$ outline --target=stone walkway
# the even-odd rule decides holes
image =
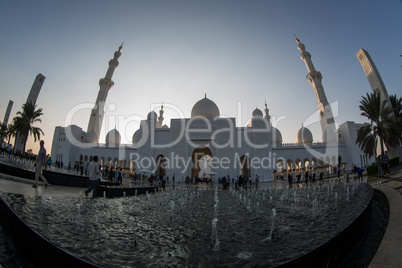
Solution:
[[[374,186],[374,188],[381,190],[387,197],[390,205],[390,215],[388,225],[380,246],[369,267],[371,268],[394,267],[402,267],[402,256],[401,252],[402,248],[402,165],[400,164],[390,170],[390,174],[388,179],[380,178],[377,176],[369,176],[368,182]]]

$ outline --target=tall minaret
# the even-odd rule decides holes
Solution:
[[[386,106],[390,107],[391,108],[392,107],[387,90],[381,77],[377,68],[372,59],[367,51],[361,48],[356,55],[363,69],[372,89],[374,93],[378,92],[380,93],[380,97],[382,101],[386,101]]]
[[[104,78],[99,81],[100,88],[95,105],[91,112],[88,126],[87,133],[94,131],[97,136],[97,142],[99,139],[100,132],[102,125],[104,113],[104,107],[108,92],[114,85],[112,78],[115,69],[119,64],[118,59],[121,55],[121,51],[123,44],[118,49],[114,54],[114,58],[109,61],[109,67],[106,74]]]
[[[163,112],[164,114],[163,108],[163,104],[162,102],[161,109],[159,112],[160,114],[158,118],[158,121],[161,127],[162,127],[163,119],[164,121]]]
[[[46,77],[39,73],[36,77],[30,91],[25,104],[31,103],[35,106],[37,99]],[[19,132],[18,131],[16,139],[15,137],[15,143],[14,152],[18,152],[19,151],[23,152],[25,151],[26,141],[28,137],[29,132],[25,133]]]
[[[2,124],[2,126],[4,129],[8,127],[7,126],[9,118],[13,104],[13,102],[14,101],[10,100],[9,101],[7,108]],[[0,142],[3,142],[3,131],[0,137]]]
[[[331,107],[328,102],[321,82],[322,78],[322,74],[318,71],[316,71],[313,64],[311,60],[311,54],[305,50],[305,45],[295,36],[298,44],[297,48],[301,51],[301,59],[305,62],[307,69],[309,73],[306,77],[308,81],[313,87],[316,97],[318,106],[317,109],[319,113],[320,117],[321,129],[322,127],[323,142],[331,142],[336,141],[335,130],[335,123]]]
[[[263,117],[269,120],[270,120],[271,116],[270,118],[269,111],[268,107],[267,109],[267,104],[265,100],[265,107],[264,112],[265,110],[265,116]]]
[[[11,111],[13,105],[13,101],[11,100],[9,100],[9,101],[6,112],[4,117],[3,124],[4,127],[7,127],[8,122]]]

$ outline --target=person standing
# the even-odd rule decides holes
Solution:
[[[383,173],[382,164],[381,154],[380,156],[379,154],[376,160],[378,167],[378,171],[379,177],[382,177]]]
[[[49,157],[47,162],[47,166],[49,169],[50,170],[51,169],[52,161],[51,157]]]
[[[36,165],[35,180],[35,184],[31,187],[36,188],[40,177],[45,184],[45,188],[47,188],[48,184],[48,182],[45,178],[42,173],[42,169],[43,167],[46,171],[46,160],[47,158],[46,154],[46,150],[44,147],[44,142],[42,139],[40,142],[40,149],[36,158]]]
[[[122,173],[120,169],[116,169],[115,174],[116,181],[120,184],[118,185],[122,185]]]
[[[90,186],[85,190],[85,194],[87,197],[89,192],[90,193],[93,189],[93,193],[92,198],[98,197],[97,196],[97,186],[99,185],[100,171],[98,163],[98,157],[96,156],[93,157],[93,162],[90,163],[89,166],[88,170],[89,174]]]
[[[290,172],[289,172],[287,176],[288,180],[289,188],[293,187],[292,186],[293,180],[293,178]]]
[[[385,151],[382,159],[383,161],[384,169],[383,167],[384,172],[384,176],[388,179],[389,175],[389,158],[387,152],[388,151]]]
[[[308,184],[309,174],[309,173],[307,170],[305,173],[305,183]]]
[[[358,170],[357,168],[358,180],[363,180],[363,171],[365,171],[361,168],[359,168]]]
[[[11,153],[12,149],[11,144],[8,144],[6,149],[7,151],[8,157],[11,158]]]

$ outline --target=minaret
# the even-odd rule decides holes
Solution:
[[[163,104],[162,102],[161,109],[159,112],[160,114],[158,118],[158,121],[160,124],[161,127],[164,119],[163,114],[164,113],[163,108]]]
[[[313,64],[311,60],[311,54],[305,50],[305,45],[301,43],[299,39],[295,36],[298,44],[297,48],[301,51],[301,58],[305,63],[306,66],[309,73],[306,77],[308,81],[313,87],[317,101],[318,106],[317,109],[319,113],[320,117],[321,129],[322,127],[323,142],[331,142],[336,141],[335,130],[335,123],[331,107],[328,102],[321,82],[322,78],[322,74],[318,71],[316,71]]]
[[[7,108],[2,124],[2,128],[6,129],[7,127],[8,122],[11,111],[13,105],[13,101],[11,100],[10,99],[7,107]],[[4,138],[2,134],[1,136],[0,138],[1,138],[0,142],[3,142],[3,138]],[[2,133],[3,135],[3,132]]]
[[[36,77],[30,91],[25,104],[28,104],[30,101],[34,106],[36,103],[37,99],[46,77],[39,73]],[[26,141],[28,137],[28,133],[26,133],[18,132],[15,141],[14,153],[19,151],[24,152],[25,150]]]
[[[264,118],[268,119],[269,120],[270,120],[269,109],[267,108],[267,104],[265,100],[265,107],[264,112],[265,110],[265,114]]]
[[[392,106],[389,97],[388,93],[381,77],[375,65],[368,52],[365,50],[361,48],[356,55],[363,69],[371,87],[374,93],[379,92],[382,101],[386,100],[386,106],[391,108]]]
[[[4,127],[7,127],[8,122],[11,111],[13,105],[13,101],[11,100],[9,100],[9,101],[6,112],[4,117],[3,124]]]
[[[87,133],[94,131],[97,136],[97,142],[99,139],[100,131],[102,126],[104,111],[105,102],[108,94],[108,91],[114,86],[114,82],[112,81],[112,77],[115,69],[119,64],[118,60],[121,55],[121,51],[123,44],[118,49],[114,54],[114,58],[109,61],[109,67],[106,74],[104,78],[99,81],[100,88],[95,105],[91,112],[88,126]]]

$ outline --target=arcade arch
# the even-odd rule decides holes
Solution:
[[[164,176],[166,173],[166,160],[165,156],[161,154],[156,157],[156,161],[155,174],[157,176]]]
[[[212,158],[212,154],[211,150],[207,147],[202,146],[195,149],[194,150],[192,154],[192,157],[193,167],[191,170],[191,177],[198,177],[201,170],[199,161],[206,155]],[[203,162],[205,159],[204,157]]]
[[[251,174],[250,173],[250,159],[248,155],[244,155],[240,157],[241,172],[241,176],[249,178]]]

